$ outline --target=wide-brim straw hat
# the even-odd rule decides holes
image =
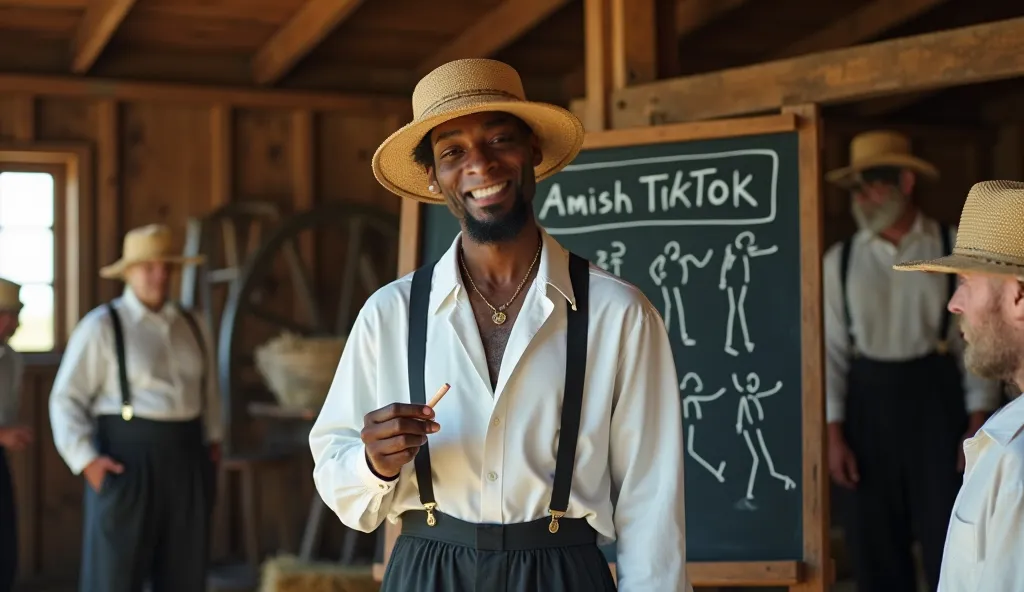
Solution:
[[[860,133],[852,139],[850,146],[850,165],[827,172],[826,178],[829,182],[846,187],[853,183],[861,171],[877,167],[895,167],[911,170],[929,179],[938,179],[939,171],[934,165],[912,154],[909,138],[901,133],[883,130]]]
[[[14,282],[0,277],[0,312],[15,311],[21,310],[23,304],[20,299],[20,292],[21,286]]]
[[[895,265],[894,269],[902,271],[923,271],[955,274],[969,272],[1019,277],[1024,280],[1024,182],[998,180],[981,182],[974,185],[967,196],[958,227],[954,249],[950,255],[935,259],[909,261]]]
[[[540,181],[559,171],[574,159],[582,146],[584,131],[582,123],[570,112],[556,105],[527,101],[520,77],[516,71],[505,63],[488,59],[461,59],[442,65],[425,76],[415,87],[412,98],[413,120],[391,135],[378,147],[372,159],[372,169],[377,180],[387,189],[400,196],[435,204],[444,203],[444,195],[428,191],[430,180],[424,168],[413,160],[413,151],[426,135],[437,125],[459,117],[480,112],[499,111],[515,115],[529,125],[538,137],[543,159],[535,168],[536,179]]]
[[[124,238],[122,256],[119,260],[100,269],[100,276],[109,279],[122,278],[125,270],[132,265],[140,263],[153,262],[165,262],[178,265],[185,265],[202,264],[205,258],[200,255],[188,257],[174,251],[172,233],[168,226],[161,224],[153,224],[130,230]]]

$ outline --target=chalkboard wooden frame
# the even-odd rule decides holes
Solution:
[[[801,561],[730,562],[688,562],[687,571],[695,587],[738,586],[783,586],[794,592],[825,592],[834,579],[829,550],[829,481],[827,463],[824,406],[824,371],[821,261],[823,254],[820,109],[816,104],[785,107],[777,114],[737,119],[686,123],[588,133],[582,150],[600,148],[734,137],[794,131],[798,133],[799,169],[799,207],[802,321],[801,336],[802,351],[803,557]],[[406,198],[401,206],[398,272],[401,277],[420,266],[422,203]],[[374,565],[375,579],[381,579],[399,530],[399,526],[386,523],[383,562]]]

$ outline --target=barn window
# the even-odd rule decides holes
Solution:
[[[20,318],[21,326],[11,340],[12,348],[24,352],[42,352],[54,350],[57,339],[57,308],[55,289],[57,264],[56,232],[57,190],[58,185],[53,172],[41,167],[5,167],[0,164],[0,275],[22,285],[21,295],[24,306]]]

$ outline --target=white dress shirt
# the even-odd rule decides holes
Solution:
[[[20,405],[21,379],[23,371],[23,361],[21,355],[6,344],[0,344],[0,426],[7,426],[17,424],[19,419]]]
[[[937,592],[1016,592],[1024,590],[1024,438],[1020,435],[1024,424],[1024,397],[1018,397],[991,417],[973,438],[966,440],[964,444],[966,463],[965,477],[950,517]]]
[[[188,323],[172,303],[167,303],[160,312],[153,312],[138,300],[130,288],[126,288],[122,296],[113,301],[124,331],[127,373],[134,416],[154,420],[190,420],[203,413],[207,439],[215,442],[221,439],[220,406],[211,336],[201,314],[193,314],[207,343],[207,402],[203,409],[203,361],[200,348]],[[106,414],[120,415],[122,404],[117,355],[112,323],[105,304],[87,313],[72,333],[53,384],[49,402],[51,422],[56,449],[74,474],[79,474],[98,454],[93,444],[96,416]]]
[[[555,467],[565,366],[566,307],[574,300],[568,269],[568,252],[545,232],[537,277],[524,291],[522,308],[511,331],[495,389],[491,387],[484,352],[467,291],[462,282],[456,258],[458,237],[435,266],[429,303],[425,373],[427,398],[446,381],[452,387],[435,409],[440,431],[429,436],[437,511],[473,523],[519,523],[548,517]],[[623,591],[691,592],[686,572],[683,439],[679,388],[672,352],[661,316],[638,289],[591,265],[588,360],[576,460],[566,518],[585,518],[596,530],[602,545],[617,539],[618,588]],[[404,466],[397,480],[381,481],[368,469],[360,436],[365,414],[393,402],[410,402],[407,362],[408,315],[412,273],[380,289],[368,299],[355,321],[326,400],[310,434],[315,484],[322,499],[348,527],[368,533],[388,518],[393,524],[405,510],[422,510],[413,461]]]
[[[897,246],[864,230],[856,234],[852,242],[847,283],[847,292],[856,346],[862,355],[874,360],[903,361],[927,355],[936,347],[943,317],[950,297],[947,274],[909,273],[893,270],[891,266],[906,260],[927,259],[942,256],[941,225],[920,213],[907,234]],[[849,334],[843,306],[840,278],[841,243],[837,243],[826,252],[823,263],[824,317],[826,352],[826,392],[827,422],[844,420],[850,352]],[[951,315],[948,336],[949,350],[956,360],[962,374],[967,412],[991,411],[997,408],[1001,399],[999,382],[982,379],[965,370],[963,362],[964,344],[955,315]],[[955,244],[956,227],[950,229],[950,245]]]

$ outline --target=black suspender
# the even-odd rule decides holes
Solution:
[[[131,420],[134,414],[131,402],[131,396],[127,372],[124,334],[118,313],[112,303],[107,303],[106,306],[109,312],[113,328],[119,372],[119,376],[122,404],[122,418],[126,421]],[[201,387],[202,404],[205,410],[207,400],[208,359],[206,345],[196,320],[190,312],[183,308],[180,303],[176,303],[178,309],[186,321],[200,349],[203,360],[202,364]]]
[[[558,520],[567,512],[576,452],[586,370],[588,329],[589,293],[589,261],[570,252],[569,271],[576,304],[567,308],[566,359],[565,385],[554,481],[549,510],[551,517],[549,532],[558,532]],[[431,280],[435,263],[430,263],[416,270],[413,275],[410,301],[408,347],[409,352],[408,367],[410,390],[410,401],[415,404],[426,404],[425,377],[426,331]],[[427,522],[431,527],[437,523],[433,511],[436,506],[432,488],[432,478],[429,454],[429,446],[426,442],[420,449],[414,461],[419,489],[420,500],[427,512]]]
[[[840,255],[840,289],[842,298],[844,314],[849,340],[850,348],[853,356],[858,356],[852,325],[847,285],[849,273],[849,265],[852,248],[853,237],[849,237],[842,243]],[[945,355],[948,351],[948,336],[951,320],[951,314],[947,307],[943,307],[943,313],[936,348],[937,353]],[[949,255],[952,251],[950,236],[950,228],[944,224],[940,224],[940,236],[943,256]],[[956,275],[947,273],[947,281],[948,299],[951,299],[956,289]]]

